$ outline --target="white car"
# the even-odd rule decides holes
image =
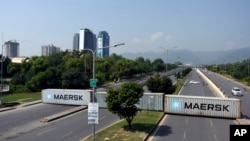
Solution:
[[[232,94],[236,96],[236,95],[240,96],[243,95],[241,90],[237,87],[233,87],[232,90]]]
[[[192,80],[188,83],[193,84],[199,84],[201,82],[193,80]]]

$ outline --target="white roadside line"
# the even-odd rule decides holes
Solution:
[[[66,137],[72,134],[74,132],[70,132],[56,139],[57,141],[60,140],[61,140]]]
[[[56,128],[50,128],[52,129],[48,129],[41,132],[36,135],[39,136],[49,132],[55,129]]]

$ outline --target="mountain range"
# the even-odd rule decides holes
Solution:
[[[194,51],[187,49],[180,49],[168,50],[168,56],[165,50],[165,52],[142,52],[138,53],[126,52],[122,54],[121,55],[126,58],[131,59],[135,59],[139,57],[143,57],[144,59],[148,59],[152,61],[158,58],[160,58],[166,62],[166,59],[168,63],[173,63],[178,61],[183,63],[184,64],[198,65],[205,64],[203,65],[216,64],[220,64],[229,63],[240,62],[247,59],[248,58],[250,58],[250,47],[244,47],[246,48],[232,49],[228,50],[208,51]]]

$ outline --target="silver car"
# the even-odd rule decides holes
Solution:
[[[236,96],[237,95],[238,96],[242,96],[243,95],[241,90],[237,87],[233,87],[232,90],[232,94]]]

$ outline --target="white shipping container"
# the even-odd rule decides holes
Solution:
[[[240,118],[241,114],[241,101],[238,99],[232,98],[228,98],[208,97],[190,96],[174,95],[167,95],[165,96],[164,107],[164,112],[166,113],[183,114],[187,115],[206,116],[218,117],[231,118]]]
[[[90,90],[81,90],[63,89],[46,89],[42,90],[42,101],[45,103],[65,104],[68,105],[88,105],[88,104],[90,101],[90,95],[92,91]]]

